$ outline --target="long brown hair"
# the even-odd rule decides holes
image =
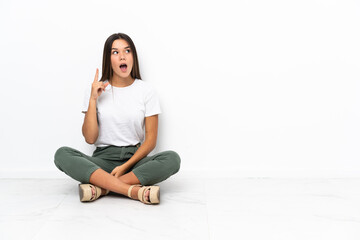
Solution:
[[[109,36],[104,45],[103,57],[102,70],[102,76],[100,80],[101,81],[103,81],[108,80],[109,82],[113,75],[113,72],[111,64],[111,50],[113,42],[118,39],[122,39],[126,41],[130,46],[133,56],[133,66],[130,74],[132,78],[141,79],[138,60],[136,49],[134,44],[131,38],[127,35],[123,33],[116,33]]]

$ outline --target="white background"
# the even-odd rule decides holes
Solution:
[[[159,93],[163,112],[161,116],[157,151],[172,149],[178,152],[182,158],[182,171],[197,171],[201,174],[232,174],[247,177],[358,177],[360,172],[359,150],[360,140],[360,82],[360,6],[359,1],[336,0],[282,1],[145,1],[34,1],[0,1],[0,27],[1,104],[0,135],[1,157],[0,177],[66,177],[53,164],[54,153],[60,146],[70,146],[91,155],[94,147],[85,143],[81,130],[84,116],[81,112],[84,91],[93,81],[96,68],[101,70],[103,46],[107,37],[116,32],[124,32],[132,38],[137,48],[143,80],[151,83]]]

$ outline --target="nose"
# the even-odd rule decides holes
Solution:
[[[121,52],[119,55],[120,59],[121,60],[125,60],[125,54]]]

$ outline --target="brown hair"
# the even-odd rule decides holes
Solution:
[[[113,42],[118,39],[122,39],[126,41],[130,46],[133,56],[133,67],[130,74],[132,78],[141,79],[137,54],[135,46],[131,38],[127,35],[123,33],[116,33],[109,36],[104,45],[103,57],[102,70],[102,76],[100,80],[101,81],[109,80],[109,83],[113,75],[113,72],[111,64],[111,50]]]

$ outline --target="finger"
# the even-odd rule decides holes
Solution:
[[[99,70],[97,67],[95,76],[94,81],[95,82],[99,81],[98,80]]]
[[[108,83],[103,83],[102,81],[101,86],[101,87],[104,91],[105,89],[108,85],[110,83],[106,82]]]

